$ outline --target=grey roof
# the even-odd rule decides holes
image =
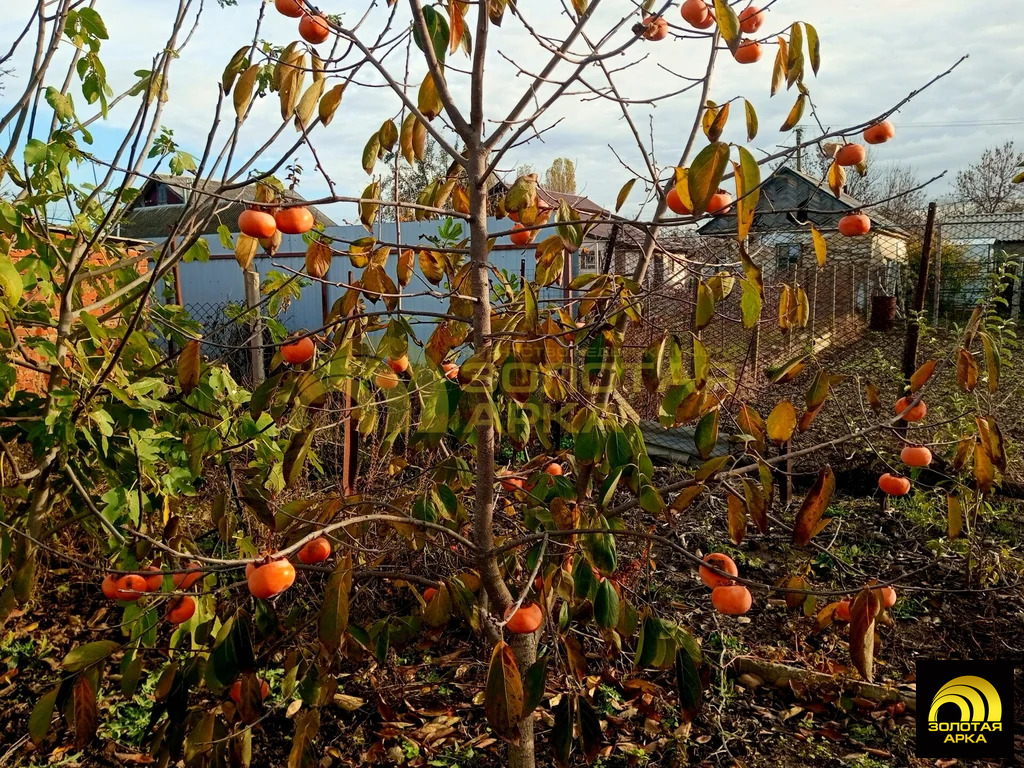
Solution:
[[[217,208],[205,234],[214,233],[222,222],[233,232],[237,232],[237,219],[247,206],[246,202],[230,202],[211,195],[222,185],[217,181],[206,179],[197,181],[194,177],[154,174],[144,185],[137,201],[128,211],[119,226],[119,236],[131,238],[166,238],[185,209],[186,205],[166,205],[144,206],[139,204],[143,199],[147,188],[156,183],[163,183],[173,188],[185,198],[187,204],[193,194]],[[240,201],[253,201],[255,192],[255,184],[229,191],[223,196]],[[336,226],[332,220],[315,207],[309,206],[316,219],[325,226]],[[303,200],[297,194],[288,191],[287,195],[290,199]],[[193,183],[197,189],[192,190]]]
[[[1005,242],[1024,242],[1024,212],[1010,212],[1008,213],[993,213],[958,215],[944,220],[941,225],[941,237],[947,241],[986,240]]]
[[[811,222],[820,230],[835,230],[841,217],[850,212],[865,207],[865,203],[845,193],[838,198],[832,193],[826,182],[786,166],[782,166],[763,182],[752,231],[763,232],[794,229],[806,222]],[[702,235],[723,235],[734,234],[736,229],[736,219],[734,215],[715,217],[698,229]],[[877,212],[869,211],[873,229],[907,237],[906,231],[893,222]]]

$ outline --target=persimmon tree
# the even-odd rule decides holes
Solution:
[[[490,648],[482,708],[514,767],[535,765],[534,712],[549,690],[559,693],[549,747],[556,763],[595,758],[602,740],[598,718],[583,685],[588,644],[601,642],[607,655],[631,654],[638,669],[675,669],[684,716],[700,708],[699,640],[641,591],[622,589],[619,551],[628,542],[649,562],[660,556],[700,566],[720,611],[740,614],[773,589],[795,606],[823,598],[818,624],[850,616],[853,662],[871,680],[874,626],[890,595],[868,575],[851,605],[798,572],[782,585],[762,585],[686,549],[650,523],[688,510],[714,515],[737,546],[749,525],[812,550],[836,482],[827,464],[792,518],[776,508],[774,467],[845,443],[868,447],[918,410],[930,378],[956,373],[977,417],[958,448],[948,504],[964,521],[991,490],[1005,455],[986,392],[997,391],[1001,327],[981,309],[947,359],[925,363],[895,412],[869,387],[870,404],[847,431],[789,451],[769,450],[808,430],[839,381],[806,352],[769,370],[768,384],[807,379],[806,409],[783,399],[766,415],[741,402],[698,338],[667,338],[645,352],[638,378],[660,397],[663,425],[692,423],[701,465],[659,485],[639,426],[628,418],[623,337],[638,322],[653,259],[677,257],[659,243],[666,229],[714,215],[735,217],[740,263],[686,266],[703,279],[694,306],[697,331],[732,290],[742,291],[742,323],[806,324],[806,295],[794,284],[778,312],[764,308],[760,254],[747,248],[764,167],[794,150],[757,157],[749,147],[761,132],[753,97],[713,92],[714,74],[775,51],[770,73],[751,67],[748,91],[792,100],[783,133],[825,106],[810,95],[822,48],[812,24],[785,18],[784,2],[764,13],[727,3],[622,2],[573,0],[545,13],[508,0],[389,3],[358,10],[289,0],[230,12],[253,20],[252,41],[219,65],[216,110],[203,146],[180,147],[163,122],[171,71],[205,10],[195,0],[179,0],[166,10],[166,41],[135,85],[118,95],[108,87],[102,60],[108,39],[101,3],[39,2],[17,46],[31,46],[36,64],[0,127],[11,133],[0,171],[9,194],[0,201],[4,504],[1,615],[47,595],[34,592],[41,566],[65,556],[53,536],[69,527],[99,543],[104,558],[78,562],[123,610],[123,634],[78,646],[63,660],[64,682],[40,698],[29,724],[33,742],[45,739],[55,712],[64,712],[82,745],[93,737],[104,673],[118,657],[124,693],[162,662],[152,748],[162,762],[248,764],[253,729],[264,714],[262,669],[284,666],[283,692],[301,698],[289,765],[309,765],[321,718],[346,663],[376,657],[419,632],[462,621]],[[265,284],[263,303],[229,319],[245,326],[275,302],[325,278],[332,259],[347,259],[357,276],[320,328],[257,340],[274,357],[267,380],[251,390],[234,381],[201,327],[180,307],[160,300],[178,262],[207,259],[205,233],[218,229],[246,270],[261,248],[274,257],[281,232],[305,234],[306,269]],[[563,303],[542,299],[598,221],[542,202],[536,175],[507,178],[502,168],[520,161],[581,94],[614,105],[634,142],[616,149],[625,182],[610,222],[641,245],[631,274],[578,274]],[[190,194],[167,240],[153,248],[114,236],[145,180],[165,167]],[[388,479],[361,481],[357,495],[339,495],[317,435],[351,415],[388,463]],[[371,87],[393,112],[349,152],[360,157],[366,181],[338,180],[316,147],[326,141],[354,91]],[[324,196],[310,202],[355,205],[367,237],[342,243],[312,224],[279,176],[298,150],[310,151]],[[806,142],[836,156],[822,183],[841,193],[858,134],[891,116],[909,97],[842,129],[822,130]],[[638,94],[650,50],[701,50],[705,62],[671,93]],[[421,162],[428,138],[444,151],[449,171],[422,186],[414,203],[381,186],[399,173],[382,162]],[[656,158],[641,126],[652,103],[689,98],[694,106],[689,130],[660,140],[672,161]],[[372,233],[383,206],[397,209],[391,220],[441,218],[438,238],[427,248]],[[358,598],[368,579],[411,588],[416,603],[408,616],[376,616]],[[534,279],[509,282],[490,262],[506,234],[536,250]],[[129,106],[134,110],[119,143],[107,153],[93,152],[90,126]],[[277,11],[295,18],[303,40],[267,40],[262,22]],[[237,236],[218,216],[245,188],[251,204]],[[416,293],[439,297],[436,313],[403,309],[400,298]],[[264,99],[280,106],[280,117],[265,125],[252,116]],[[512,55],[498,46],[512,27],[530,42]],[[744,122],[747,143],[721,141],[729,120]],[[46,212],[56,204],[71,209],[71,223],[56,227]],[[711,459],[714,447],[729,434],[741,450]],[[498,82],[490,73],[502,60],[520,76]],[[40,376],[42,389],[19,387],[18,371]],[[75,53],[58,68],[54,52],[70,43]],[[567,447],[551,440],[556,421],[569,437]],[[258,152],[244,153],[242,136],[258,136]],[[818,259],[828,259],[823,237],[813,232]],[[217,530],[200,536],[196,516]],[[641,200],[637,216],[617,212]],[[499,469],[502,446],[515,458]]]

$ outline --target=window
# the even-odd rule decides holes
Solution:
[[[598,250],[595,246],[581,248],[580,253],[579,268],[581,273],[592,272],[596,272],[599,268],[598,260],[599,256]]]
[[[166,185],[162,184],[158,184],[157,189],[157,205],[164,205],[168,204],[168,191]]]
[[[778,271],[784,271],[799,265],[801,253],[801,244],[797,243],[782,243],[776,245],[776,267]]]

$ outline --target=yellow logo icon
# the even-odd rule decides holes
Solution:
[[[928,731],[945,733],[943,743],[986,744],[985,732],[1002,731],[1002,704],[999,694],[993,685],[981,677],[968,675],[954,678],[941,687],[932,701],[928,717]],[[959,720],[939,721],[937,717],[940,708],[947,704],[954,704],[959,710]]]

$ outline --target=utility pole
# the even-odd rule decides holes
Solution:
[[[803,152],[803,127],[796,127],[795,131],[796,147],[796,168],[798,172],[803,172],[803,162],[802,158]]]

